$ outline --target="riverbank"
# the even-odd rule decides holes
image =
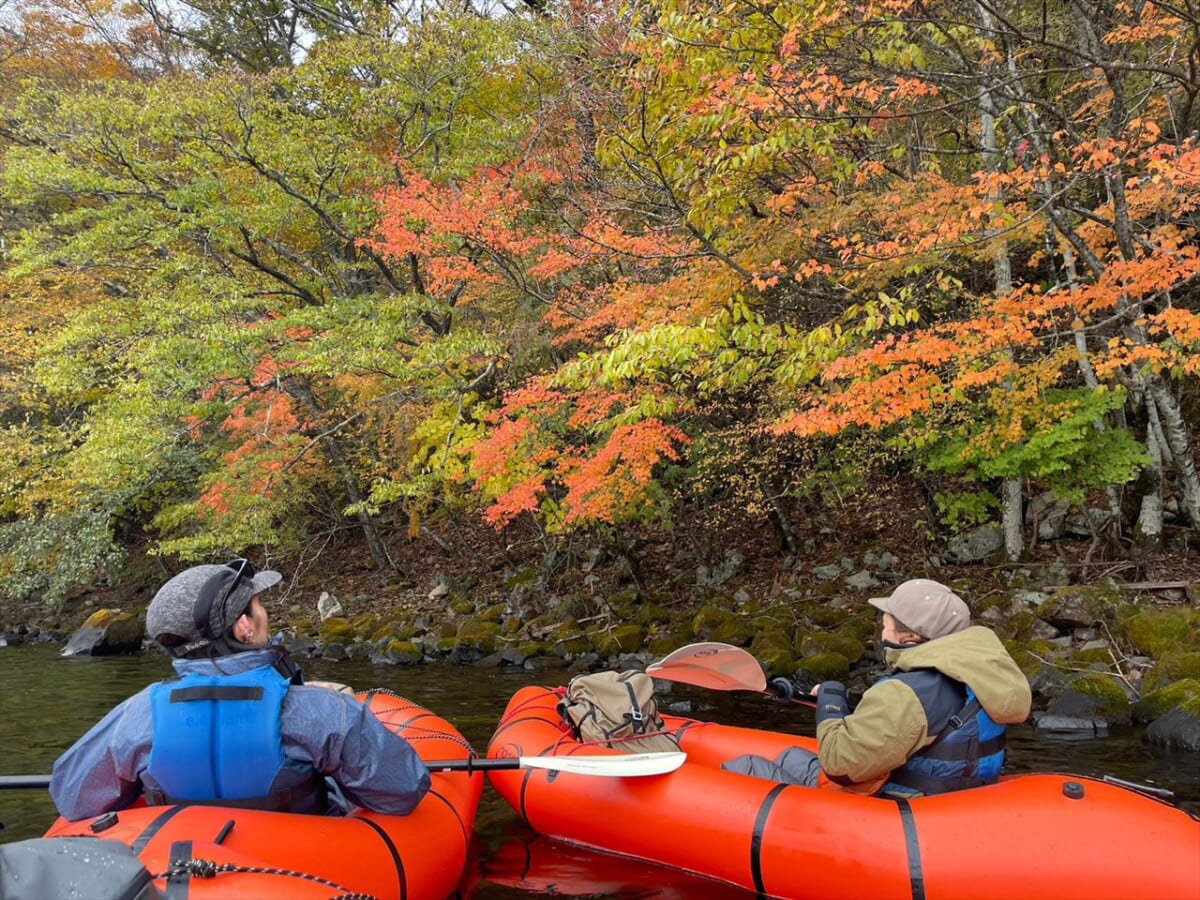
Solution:
[[[634,667],[692,641],[719,640],[747,647],[773,675],[792,676],[802,685],[836,677],[860,692],[878,672],[874,648],[875,614],[866,601],[910,577],[932,577],[952,585],[968,601],[977,620],[998,632],[1033,684],[1039,728],[1095,734],[1132,722],[1150,724],[1149,735],[1167,745],[1200,749],[1200,559],[1183,551],[1146,560],[1091,561],[1088,542],[1046,542],[1030,561],[1013,565],[990,561],[964,563],[902,542],[898,533],[870,541],[848,529],[818,529],[805,558],[783,557],[771,546],[744,539],[718,554],[672,540],[644,541],[625,553],[586,544],[515,547],[488,529],[456,534],[457,540],[406,541],[391,548],[396,568],[380,573],[371,567],[362,548],[350,543],[311,562],[274,561],[287,577],[266,600],[273,624],[296,656],[336,661],[350,658],[401,666],[439,662],[486,667],[594,669]],[[59,610],[6,608],[0,617],[7,640],[65,640],[98,611],[117,610],[96,624],[125,621],[140,642],[140,618],[158,585],[172,570],[159,559],[134,557],[121,584],[107,590],[78,594]]]

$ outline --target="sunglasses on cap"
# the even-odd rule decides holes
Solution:
[[[207,639],[213,638],[210,622],[212,608],[216,602],[219,613],[219,619],[223,624],[226,620],[225,613],[228,602],[237,586],[244,582],[252,583],[256,572],[252,564],[246,558],[239,558],[224,564],[224,568],[233,571],[233,577],[220,595],[219,601],[215,600],[218,588],[216,582],[221,581],[228,577],[225,572],[216,573],[200,592],[200,596],[194,609],[194,623],[201,637]]]

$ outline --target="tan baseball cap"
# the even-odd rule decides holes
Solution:
[[[955,633],[969,627],[971,623],[969,607],[949,587],[929,579],[913,579],[900,584],[889,597],[869,599],[869,603],[879,609],[892,615],[903,624],[924,637],[933,639]]]

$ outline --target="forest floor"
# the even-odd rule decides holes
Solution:
[[[949,561],[941,542],[921,523],[930,517],[913,496],[894,486],[865,504],[804,522],[793,537],[797,551],[789,556],[769,523],[730,519],[722,526],[720,514],[678,516],[671,532],[645,532],[627,541],[624,558],[581,536],[559,540],[515,527],[499,533],[483,524],[459,524],[436,533],[425,531],[414,540],[398,529],[385,544],[392,563],[379,568],[354,530],[342,531],[340,542],[313,543],[300,555],[267,561],[285,575],[280,593],[266,597],[273,629],[317,620],[317,600],[324,591],[340,599],[349,618],[369,612],[384,621],[422,615],[434,623],[445,613],[446,599],[435,587],[445,581],[455,596],[466,596],[482,607],[511,599],[514,582],[537,580],[538,603],[550,612],[566,599],[603,601],[603,597],[631,589],[679,612],[714,595],[697,589],[702,567],[731,569],[715,591],[731,595],[740,591],[765,604],[787,593],[867,599],[910,577],[928,577],[953,585],[972,606],[999,592],[1113,580],[1133,599],[1140,594],[1151,602],[1176,603],[1179,592],[1157,586],[1200,583],[1200,543],[1194,530],[1168,529],[1169,550],[1152,557],[1131,556],[1107,542],[1075,537],[1032,545],[1025,560],[959,564]],[[69,633],[97,608],[144,610],[160,583],[183,565],[134,550],[113,587],[78,592],[54,612],[34,598],[22,604],[6,603],[0,614],[0,626],[27,624]],[[812,570],[841,564],[847,575],[886,553],[896,559],[888,569],[872,571],[880,586],[865,592],[845,591],[838,582],[823,585]]]

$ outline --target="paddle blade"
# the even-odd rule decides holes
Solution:
[[[647,667],[646,672],[655,678],[711,689],[727,691],[739,690],[761,692],[766,690],[766,679],[759,662],[744,649],[720,642],[701,642],[682,647]]]
[[[650,752],[646,753],[599,756],[519,757],[521,768],[538,768],[581,775],[615,777],[635,777],[665,774],[680,768],[686,760],[687,754],[683,752]]]
[[[686,753],[674,751],[598,756],[563,756],[479,758],[426,762],[426,767],[432,772],[465,772],[508,771],[522,769],[537,769],[600,777],[634,777],[665,774],[678,769],[686,759]]]

